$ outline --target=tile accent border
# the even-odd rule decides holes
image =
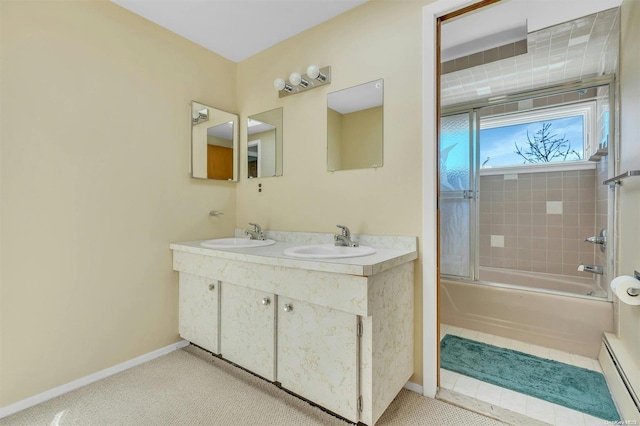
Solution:
[[[441,63],[442,74],[445,74],[470,68],[481,65],[524,54],[528,52],[527,38],[516,42],[510,43],[487,50],[475,53],[470,55],[457,58]]]

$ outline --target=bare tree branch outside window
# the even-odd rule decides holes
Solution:
[[[524,160],[524,164],[531,163],[542,163],[554,161],[579,160],[583,158],[579,153],[571,148],[571,144],[565,135],[559,138],[557,134],[552,134],[550,130],[552,123],[544,123],[543,121],[541,130],[536,131],[532,137],[527,130],[527,141],[522,143],[522,147],[518,145],[518,142],[514,142],[515,148],[515,153],[521,156]]]

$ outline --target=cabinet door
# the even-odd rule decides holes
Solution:
[[[219,344],[218,320],[219,314],[219,286],[217,280],[187,274],[179,273],[179,333],[181,337],[201,347],[214,353],[219,353]]]
[[[221,353],[224,358],[241,366],[271,381],[275,381],[275,310],[274,295],[252,289],[223,282],[221,289]]]
[[[358,357],[357,316],[339,311],[279,296],[278,300],[277,353],[277,362],[278,380],[283,387],[320,405],[354,422],[358,422],[357,402],[358,396]]]

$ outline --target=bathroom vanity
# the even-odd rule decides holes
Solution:
[[[283,255],[285,249],[306,244],[332,243],[334,235],[268,231],[265,236],[277,242],[268,246],[237,249],[212,249],[203,247],[199,241],[170,244],[173,254],[173,269],[179,272],[179,332],[183,338],[351,421],[373,426],[413,373],[414,261],[417,257],[417,242],[415,237],[358,236],[356,242],[377,249],[373,255],[341,259],[295,259]]]

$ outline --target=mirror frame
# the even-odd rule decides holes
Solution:
[[[190,111],[191,135],[190,172],[191,177],[197,179],[220,181],[238,182],[239,170],[239,115],[216,108],[198,101],[192,101]],[[233,122],[232,139],[232,178],[226,179],[221,179],[209,178],[206,173],[208,156],[204,151],[208,144],[205,140],[204,149],[202,142],[196,140],[194,128],[208,122],[207,129],[221,125],[229,122]],[[201,163],[204,161],[204,166],[196,167],[196,163]],[[205,169],[204,177],[201,172],[195,169]],[[198,147],[195,143],[198,142]]]

